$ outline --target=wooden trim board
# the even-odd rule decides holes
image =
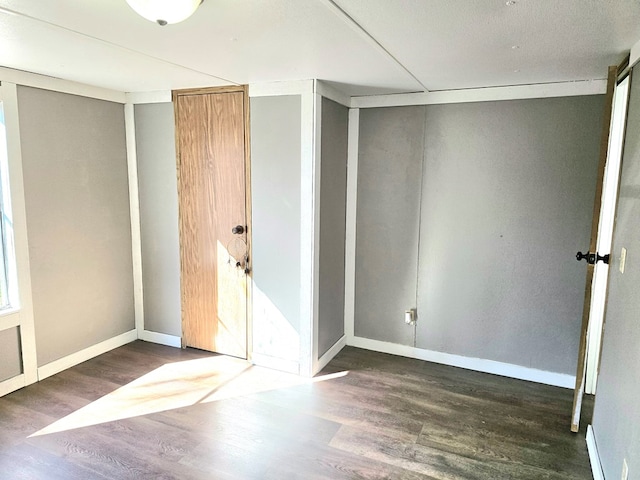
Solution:
[[[144,341],[173,347],[180,348],[181,346],[181,337],[177,336],[160,333],[147,330],[143,330],[140,334],[138,338]]]
[[[345,334],[326,352],[320,357],[317,363],[316,368],[314,375],[315,375],[321,371],[347,344],[347,338]]]

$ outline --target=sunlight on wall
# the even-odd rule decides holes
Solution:
[[[254,281],[253,290],[253,351],[262,354],[282,359],[298,362],[300,353],[300,341],[299,334],[283,314],[266,295],[258,287]]]
[[[44,428],[29,437],[55,433],[194,405],[228,399],[274,390],[325,381],[346,376],[348,371],[312,378],[307,378],[254,366],[244,360],[223,356],[215,356],[206,358],[166,364]]]

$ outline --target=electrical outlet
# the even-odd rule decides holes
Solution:
[[[628,465],[626,459],[626,457],[623,461],[622,469],[621,480],[628,480]]]
[[[627,250],[623,247],[621,250],[620,262],[619,269],[621,273],[624,273],[625,267]]]

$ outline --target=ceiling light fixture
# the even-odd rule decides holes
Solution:
[[[137,14],[150,21],[157,23],[162,26],[169,24],[174,24],[185,20],[193,14],[204,0],[126,0],[129,5]]]

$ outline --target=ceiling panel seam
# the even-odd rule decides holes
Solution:
[[[429,92],[429,89],[397,58],[386,48],[370,33],[359,23],[333,0],[318,0],[323,4],[352,28],[364,36],[366,39],[387,56],[403,70],[422,88],[424,92]]]
[[[220,77],[176,63],[169,61],[112,42],[60,25],[20,12],[3,7],[0,7],[0,12],[9,15],[17,16],[37,22],[81,36],[138,55],[169,65],[187,70],[210,77],[214,79],[234,85],[238,85],[241,83]]]

